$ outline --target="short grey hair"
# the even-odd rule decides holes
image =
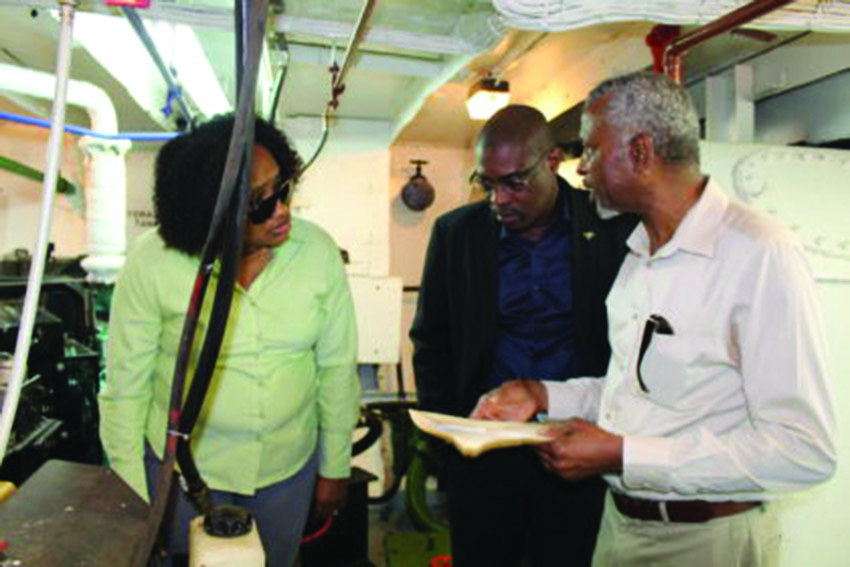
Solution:
[[[665,75],[642,71],[612,78],[600,83],[589,95],[585,104],[585,109],[589,108],[601,98],[610,95],[605,115],[610,125],[625,136],[633,136],[639,133],[645,133],[652,139],[656,152],[666,163],[699,165],[699,124],[698,117],[690,96],[684,88]]]

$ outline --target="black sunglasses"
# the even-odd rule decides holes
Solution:
[[[286,204],[290,197],[293,184],[293,179],[288,179],[284,181],[279,179],[275,181],[276,188],[271,195],[258,201],[253,202],[249,205],[248,220],[253,224],[263,224],[271,218],[276,208],[278,202]]]

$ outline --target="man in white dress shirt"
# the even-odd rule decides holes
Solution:
[[[720,187],[699,171],[698,120],[686,91],[663,75],[636,73],[604,81],[588,96],[581,133],[586,147],[578,170],[601,210],[637,213],[642,220],[628,240],[629,251],[607,300],[612,357],[605,379],[581,378],[563,382],[513,381],[482,397],[473,418],[525,420],[542,411],[563,422],[549,430],[553,440],[540,449],[541,458],[552,471],[570,481],[602,473],[610,487],[593,565],[599,567],[655,566],[772,567],[778,564],[780,535],[773,501],[782,493],[805,488],[827,480],[835,470],[835,420],[824,362],[825,340],[813,281],[801,248],[786,229],[763,213],[728,198]]]

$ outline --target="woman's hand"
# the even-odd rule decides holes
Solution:
[[[483,395],[470,416],[473,419],[495,420],[502,421],[528,421],[538,413],[548,409],[548,398],[545,387],[539,381],[529,380],[517,380],[507,382],[496,389]]]
[[[317,476],[314,492],[313,505],[313,516],[323,521],[338,513],[344,506],[347,498],[348,478],[332,479],[328,479],[321,476]]]

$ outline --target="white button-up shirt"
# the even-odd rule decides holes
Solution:
[[[637,497],[657,499],[761,500],[823,481],[831,475],[835,466],[835,416],[828,388],[824,359],[825,339],[812,276],[802,252],[788,231],[768,216],[744,204],[729,200],[719,187],[710,181],[669,242],[651,255],[646,228],[640,223],[628,240],[629,251],[607,301],[612,358],[605,379],[579,378],[562,383],[546,382],[551,418],[583,417],[624,438],[623,473],[605,477],[614,489]],[[653,333],[641,363],[642,388],[637,375],[640,347],[649,315],[660,315],[672,326],[672,334]]]

